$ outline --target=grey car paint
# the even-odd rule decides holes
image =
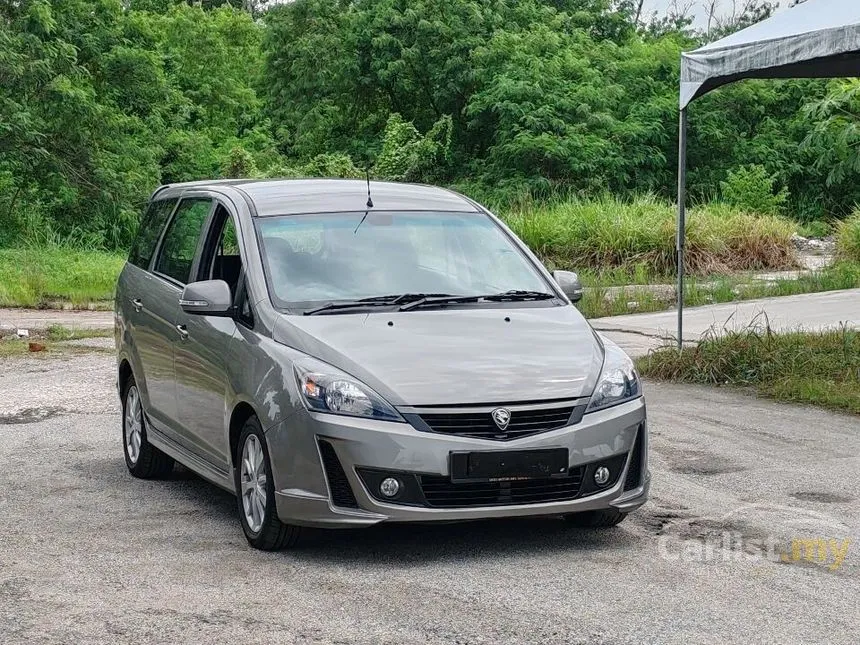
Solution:
[[[587,396],[594,388],[603,360],[602,347],[587,323],[573,306],[562,307],[465,309],[442,311],[417,311],[407,315],[384,313],[331,316],[281,316],[275,326],[274,339],[339,367],[368,384],[394,405],[428,405],[534,401]]]
[[[588,415],[577,425],[504,443],[420,432],[410,425],[308,412],[300,396],[292,364],[306,355],[316,357],[362,380],[395,406],[521,402],[558,398],[586,401],[597,381],[604,358],[604,344],[564,295],[532,253],[498,220],[493,218],[532,263],[564,306],[483,308],[302,317],[275,309],[269,297],[253,218],[277,214],[363,210],[367,188],[363,181],[259,181],[234,180],[165,186],[155,192],[154,199],[207,195],[226,209],[235,224],[253,322],[251,327],[231,318],[185,314],[177,304],[183,287],[128,263],[120,276],[116,298],[117,342],[119,371],[129,368],[140,384],[152,444],[219,486],[234,492],[235,416],[250,408],[266,431],[281,520],[295,524],[332,527],[374,524],[381,521],[416,521],[563,513],[600,508],[634,509],[646,501],[650,480],[647,470],[639,488],[624,492],[618,485],[597,495],[571,501],[464,509],[417,508],[378,503],[367,494],[353,469],[360,466],[395,467],[447,476],[450,451],[514,449],[548,446],[568,446],[571,466],[631,451],[637,428],[645,429],[645,407],[642,398]],[[375,210],[485,211],[469,199],[438,188],[371,182]],[[361,508],[343,509],[332,504],[317,445],[318,437],[330,437]],[[135,297],[150,305],[142,317],[132,304]]]

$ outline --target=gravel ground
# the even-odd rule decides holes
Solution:
[[[621,526],[607,531],[575,531],[557,520],[508,521],[436,526],[390,526],[355,532],[314,533],[297,551],[269,554],[249,549],[239,528],[232,497],[181,469],[166,481],[144,482],[127,475],[121,454],[118,404],[113,385],[113,358],[104,351],[66,356],[29,356],[0,362],[0,643],[142,643],[181,642],[429,644],[626,643],[856,643],[860,619],[856,609],[860,584],[860,418],[771,403],[735,392],[647,383],[652,435],[653,500]],[[726,531],[735,542],[773,539],[788,556],[792,537],[852,540],[845,561],[782,563],[719,546]]]

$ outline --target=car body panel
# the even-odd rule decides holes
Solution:
[[[228,373],[233,367],[233,361],[242,360],[240,348],[234,346],[233,339],[238,324],[231,318],[188,314],[180,310],[178,314],[178,324],[185,326],[187,335],[176,342],[174,346],[175,391],[177,404],[177,424],[183,427],[183,435],[192,439],[195,450],[220,470],[228,471],[230,467],[230,451],[228,435],[224,432],[225,418],[229,420],[229,412],[225,407],[230,397],[228,393],[229,381]]]
[[[504,443],[479,439],[418,432],[409,424],[377,421],[304,412],[270,430],[268,436],[277,487],[278,502],[282,517],[295,517],[294,505],[311,514],[293,520],[307,525],[325,527],[369,525],[385,521],[465,520],[486,517],[563,514],[621,504],[629,511],[646,501],[650,476],[646,475],[638,488],[631,491],[623,491],[628,462],[614,487],[597,494],[568,501],[473,508],[428,508],[384,503],[372,498],[354,469],[361,467],[444,476],[449,474],[449,454],[454,451],[511,450],[553,447],[568,448],[571,467],[631,452],[638,428],[645,426],[645,405],[641,398],[622,405],[586,415],[578,424]],[[333,445],[361,509],[340,508],[331,503],[324,474],[317,463],[304,456],[315,454],[318,439],[324,439]]]
[[[593,391],[603,360],[602,346],[592,330],[573,306],[546,306],[511,308],[452,308],[444,310],[308,316],[283,316],[273,331],[276,340],[334,365],[366,383],[394,405],[432,405],[534,401],[587,396]]]
[[[131,264],[126,264],[119,278],[117,293],[117,306],[121,311],[126,324],[125,338],[134,352],[133,372],[138,375],[143,402],[148,415],[160,423],[166,424],[177,416],[174,386],[173,343],[177,336],[174,327],[179,310],[178,304],[179,288]]]

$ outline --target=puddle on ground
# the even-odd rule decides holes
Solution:
[[[745,467],[734,463],[723,457],[702,451],[690,450],[674,450],[668,452],[667,457],[670,469],[675,473],[689,475],[703,475],[708,476],[745,471]]]

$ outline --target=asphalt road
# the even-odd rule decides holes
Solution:
[[[860,582],[860,418],[772,403],[731,391],[646,383],[652,436],[653,500],[618,528],[601,531],[575,530],[554,519],[433,526],[390,526],[355,532],[314,533],[298,551],[266,554],[248,548],[235,518],[234,498],[182,470],[166,481],[139,481],[127,474],[121,455],[118,404],[113,388],[113,357],[106,353],[0,359],[0,643],[341,643],[393,644],[480,643],[856,643],[860,620],[857,607]],[[772,562],[757,545],[768,543],[792,561],[791,540],[800,536],[850,542],[839,564],[829,550],[823,562]],[[736,546],[742,544],[753,554],[745,556]]]
[[[842,324],[855,327],[860,326],[860,289],[846,290],[769,298],[688,308],[684,310],[684,341],[695,341],[712,330],[718,333],[724,329],[737,329],[751,325],[769,325],[774,331],[787,331],[799,329],[818,330],[837,327]],[[634,314],[592,319],[591,324],[634,354],[639,355],[659,343],[660,338],[677,338],[677,314],[675,310],[655,313]]]

